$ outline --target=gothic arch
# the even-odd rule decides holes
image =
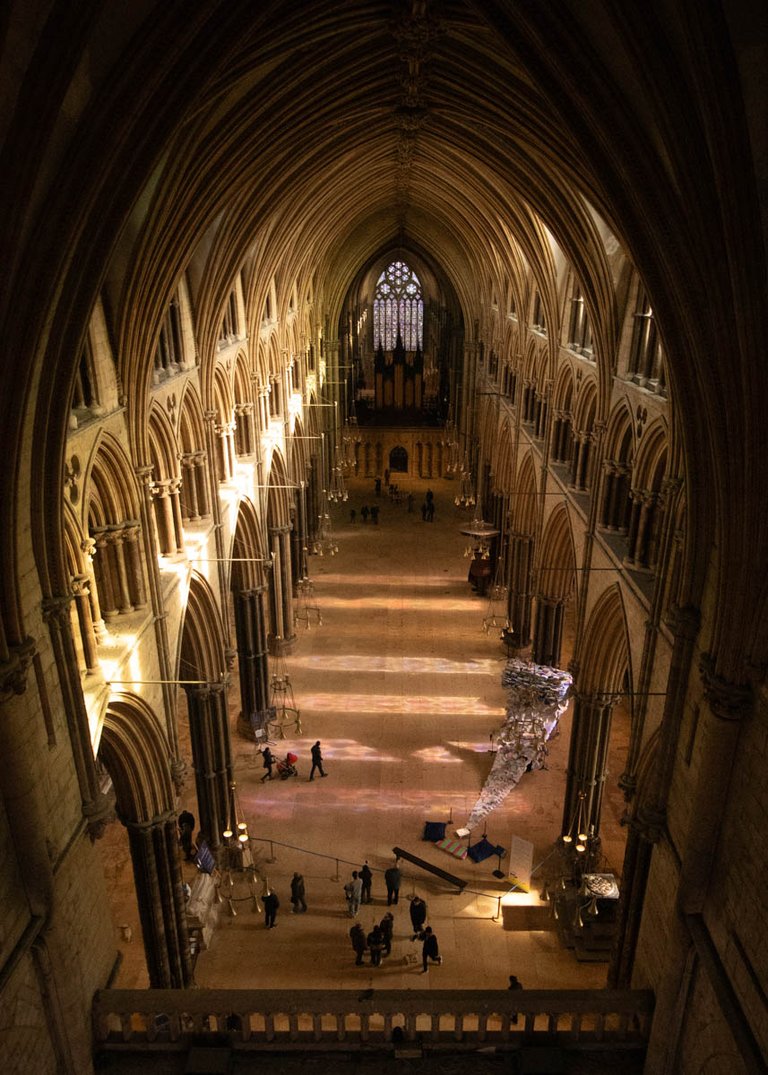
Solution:
[[[609,696],[622,693],[627,685],[632,683],[631,657],[627,619],[620,587],[615,583],[601,595],[593,607],[583,635],[580,652],[584,654],[576,685],[578,692]]]
[[[183,476],[180,498],[181,514],[185,523],[193,523],[210,515],[210,497],[205,429],[201,401],[196,389],[188,383],[183,391],[179,409],[179,433],[178,440],[181,456],[180,460]]]
[[[182,627],[179,651],[179,679],[208,683],[217,683],[222,681],[226,671],[224,655],[224,632],[218,607],[209,583],[196,571],[192,571]]]
[[[170,747],[152,710],[140,697],[119,693],[110,699],[103,723],[99,754],[111,777],[115,791],[118,816],[127,828],[150,986],[154,988],[181,988],[191,984],[192,973],[179,852],[173,784],[169,760]]]
[[[544,528],[537,557],[538,567],[536,572],[537,590],[535,597],[535,613],[532,643],[532,658],[536,663],[552,666],[560,666],[563,633],[566,610],[577,584],[576,559],[570,516],[565,504],[558,504],[550,514]]]

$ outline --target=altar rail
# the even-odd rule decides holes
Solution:
[[[126,1051],[185,1050],[191,1045],[225,1040],[237,1050],[326,1050],[371,1047],[391,1048],[392,1043],[418,1043],[423,1049],[476,1048],[479,1043],[510,1049],[531,1045],[602,1046],[645,1049],[655,1002],[652,991],[606,990],[437,991],[339,990],[191,990],[106,990],[96,993],[92,1010],[96,1051]]]

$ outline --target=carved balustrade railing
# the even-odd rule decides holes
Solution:
[[[594,1044],[643,1049],[647,1043],[654,1006],[653,992],[641,990],[447,990],[431,991],[409,990],[154,990],[103,990],[94,999],[93,1020],[96,1051],[146,1051],[159,1048],[183,1050],[209,1035],[218,1041],[224,1035],[235,1049],[322,1049],[386,1046],[396,1040],[418,1044],[424,1049],[466,1045],[473,1049],[480,1042],[505,1048],[539,1044],[585,1047]]]

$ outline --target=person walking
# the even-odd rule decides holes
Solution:
[[[397,904],[399,899],[399,892],[401,881],[401,872],[396,862],[393,866],[389,867],[385,872],[384,877],[387,890],[387,905]]]
[[[265,913],[265,925],[267,929],[275,928],[276,924],[276,915],[280,904],[278,896],[271,888],[267,888],[262,897],[262,901]]]
[[[374,525],[378,525],[379,515],[379,509],[378,505],[375,505],[370,508],[371,520]]]
[[[361,902],[364,904],[371,904],[372,872],[366,860],[363,866],[359,871],[359,875],[362,882],[362,889]]]
[[[275,762],[275,759],[268,745],[261,750],[263,761],[263,767],[266,771],[261,780],[261,783],[268,779],[272,780],[272,768]]]
[[[364,505],[360,512],[363,523],[367,523],[369,513],[369,509],[367,505]]]
[[[381,929],[379,925],[375,925],[372,931],[368,935],[367,942],[371,955],[371,965],[378,966],[381,964],[382,955],[384,947],[384,940]]]
[[[412,492],[409,492],[407,496],[407,512],[412,514],[414,503],[414,497]]]
[[[320,740],[317,740],[311,749],[312,764],[309,777],[309,781],[313,781],[315,769],[319,770],[321,777],[327,776],[327,774],[323,768],[323,760]]]
[[[363,965],[363,956],[368,947],[365,932],[361,924],[357,922],[350,929],[349,934],[353,948],[356,954],[356,965]]]
[[[413,895],[409,910],[413,931],[412,942],[423,929],[427,918],[428,908],[427,902],[417,895]]]
[[[438,941],[430,926],[427,926],[418,936],[422,942],[422,958],[423,968],[422,973],[427,973],[428,969],[428,959],[438,964],[442,964],[442,957],[439,953]]]
[[[307,908],[305,897],[305,882],[303,877],[300,873],[295,872],[291,881],[291,900],[293,908],[293,913],[301,913],[306,912]]]
[[[427,501],[424,501],[421,508],[422,521],[427,521],[428,504]]]
[[[394,926],[394,919],[391,912],[387,912],[380,923],[380,929],[383,937],[384,945],[383,956],[390,956],[391,950]]]

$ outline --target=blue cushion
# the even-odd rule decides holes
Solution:
[[[442,822],[432,822],[428,821],[425,824],[423,839],[434,842],[445,838],[446,823]]]
[[[501,847],[496,845],[492,845],[484,836],[479,842],[469,847],[467,854],[470,859],[477,863],[482,861],[494,855],[503,855],[506,851]]]

